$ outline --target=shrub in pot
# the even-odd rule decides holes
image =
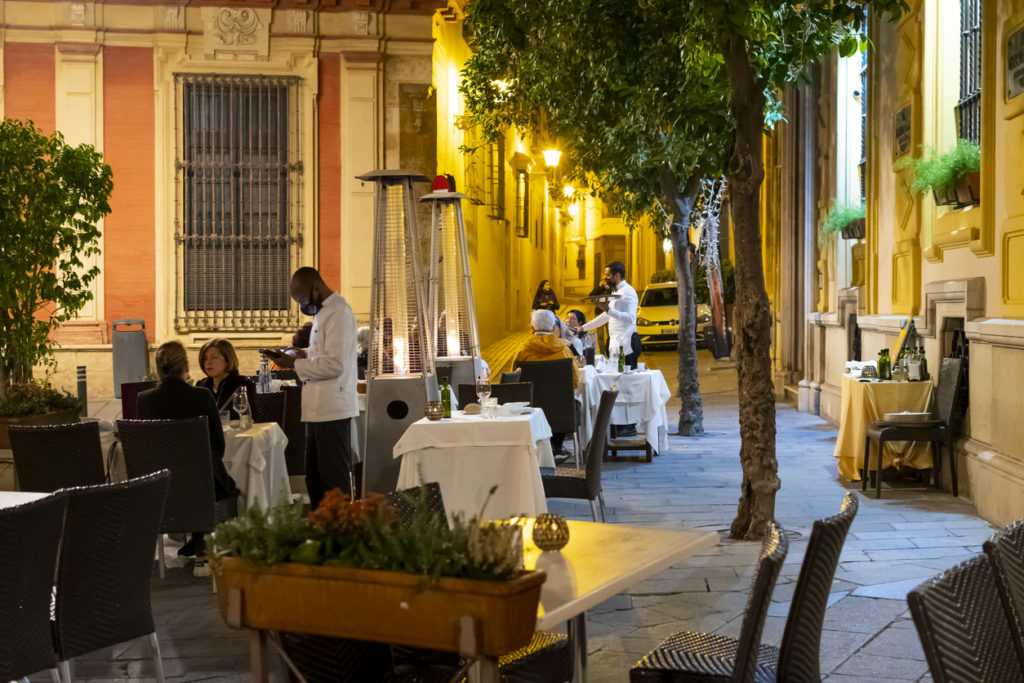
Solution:
[[[954,206],[960,208],[978,204],[980,200],[980,145],[969,140],[959,139],[953,149],[943,154],[937,154],[934,149],[924,148],[920,157],[907,157],[896,164],[895,171],[910,169],[914,178],[912,188],[915,193],[922,194],[931,190],[938,206]]]
[[[865,207],[861,202],[852,203],[834,199],[832,205],[819,226],[819,235],[821,244],[826,244],[835,234],[839,234],[848,239],[862,239],[865,235]]]

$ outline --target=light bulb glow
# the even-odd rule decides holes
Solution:
[[[393,342],[394,358],[394,364],[395,374],[400,375],[405,375],[408,364],[408,360],[406,344],[406,340],[400,337],[396,337]]]
[[[547,149],[542,152],[546,167],[552,168],[557,167],[562,153],[560,150],[554,149]]]
[[[572,198],[575,193],[575,188],[571,185],[565,185],[563,188],[563,196],[567,198]]]
[[[568,206],[567,209],[569,215],[574,218],[579,214],[579,208],[577,204],[573,203]]]

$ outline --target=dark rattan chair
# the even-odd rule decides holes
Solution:
[[[56,575],[56,598],[54,604],[54,640],[66,681],[72,681],[70,659],[139,637],[148,635],[153,650],[156,679],[162,683],[164,675],[150,601],[150,580],[157,533],[171,476],[170,471],[165,470],[120,483],[67,489],[68,502]]]
[[[945,446],[948,453],[953,495],[958,497],[958,481],[954,445],[954,420],[955,409],[959,404],[959,390],[963,367],[963,358],[944,358],[939,372],[934,414],[936,419],[914,424],[900,424],[882,421],[871,424],[866,431],[864,458],[862,473],[862,490],[866,491],[868,482],[870,448],[873,440],[878,444],[877,466],[875,472],[877,498],[881,497],[881,474],[884,445],[885,441],[928,441],[932,443],[934,466],[938,468],[941,462],[941,447]]]
[[[498,384],[491,386],[491,397],[497,398],[499,405],[515,402],[523,402],[532,405],[533,401],[533,384],[529,382],[519,382],[521,383]],[[457,395],[460,407],[478,402],[475,385],[467,384],[459,384]]]
[[[127,476],[135,478],[165,469],[170,470],[171,476],[158,537],[159,550],[158,554],[160,577],[164,577],[163,533],[209,532],[215,525],[215,497],[208,427],[204,416],[200,417],[171,420],[119,420],[117,424],[123,446]]]
[[[605,521],[605,507],[601,487],[601,469],[611,415],[618,391],[603,391],[595,419],[594,430],[584,452],[585,470],[571,468],[555,468],[554,474],[541,474],[546,498],[568,498],[589,500],[594,521],[597,522],[597,506],[595,501],[600,502],[601,522]]]
[[[573,434],[575,456],[579,462],[581,446],[579,437],[580,415],[577,406],[572,378],[575,359],[569,358],[544,361],[523,361],[516,364],[517,368],[521,370],[521,382],[533,382],[533,405],[543,409],[551,429],[555,433]]]
[[[137,415],[137,399],[139,394],[146,390],[153,388],[157,386],[157,381],[153,380],[123,383],[121,384],[122,419],[135,419]]]
[[[82,422],[60,425],[13,425],[9,427],[11,446],[20,489],[24,491],[52,492],[62,488],[105,483],[105,476],[102,449],[97,422]]]
[[[18,506],[0,509],[0,548],[6,549],[0,555],[0,681],[20,679],[43,669],[50,669],[52,677],[56,677],[57,657],[52,640],[50,614],[54,575],[66,506],[66,496],[62,493]]]
[[[909,593],[907,598],[932,677],[936,683],[997,682],[1024,681],[1024,666],[1019,659],[1012,632],[1001,602],[991,561],[985,554],[970,559],[923,583]]]
[[[305,426],[301,419],[301,386],[283,386],[282,389],[287,396],[285,404],[285,419],[283,428],[288,441],[285,451],[286,467],[290,476],[299,476],[305,474],[304,460],[305,456]]]
[[[519,383],[521,380],[521,370],[517,369],[510,372],[501,372],[500,384],[510,384]]]
[[[1002,529],[983,545],[984,551],[993,563],[998,588],[1009,622],[1014,633],[1020,661],[1024,664],[1024,518]]]
[[[656,648],[640,660],[630,671],[630,683],[642,683],[652,681],[731,681],[742,683],[757,680],[773,680],[772,672],[759,667],[759,658],[771,653],[760,645],[763,627],[770,600],[780,569],[788,551],[788,542],[784,530],[772,523],[762,544],[738,640],[720,635],[694,632],[681,632],[671,635]]]
[[[260,393],[255,394],[255,404],[253,407],[253,421],[262,423],[271,422],[276,422],[284,430],[287,412],[286,408],[287,404],[287,394],[283,391]]]

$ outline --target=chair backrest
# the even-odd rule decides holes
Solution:
[[[576,404],[572,377],[574,360],[570,358],[542,361],[522,361],[516,364],[521,371],[521,382],[533,382],[533,405],[543,409],[552,431],[556,433],[573,433],[576,427]]]
[[[1024,518],[1000,530],[989,540],[983,544],[984,551],[993,564],[997,585],[1008,619],[1013,630],[1020,660],[1024,663]]]
[[[978,555],[923,583],[909,593],[907,598],[933,680],[937,683],[948,683],[964,681],[1024,681],[1024,665],[1020,662],[1009,625],[998,592],[991,562],[986,555]]]
[[[456,395],[459,407],[462,408],[472,403],[478,403],[478,397],[476,393],[475,385],[467,384],[459,384],[457,387],[457,393]],[[494,386],[498,385],[492,385],[492,393]]]
[[[0,553],[0,680],[6,681],[19,679],[41,670],[53,667],[57,661],[51,634],[50,612],[53,582],[66,506],[66,495],[60,493],[18,506],[0,509],[0,548],[7,549]]]
[[[296,476],[305,474],[305,426],[301,419],[301,396],[302,386],[283,386],[282,390],[287,394],[285,409],[285,420],[283,428],[288,441],[285,451],[286,464],[289,475]]]
[[[935,408],[934,414],[936,418],[949,425],[954,415],[954,411],[959,402],[959,389],[963,365],[963,358],[943,358],[938,377],[938,384],[936,389]]]
[[[858,509],[858,500],[850,492],[846,492],[839,514],[814,522],[792,601],[782,641],[777,669],[779,680],[806,681],[820,681],[820,645],[823,622],[834,576],[847,534]]]
[[[143,381],[123,383],[121,387],[122,419],[135,419],[137,415],[137,396],[144,391],[157,386],[157,381],[149,380]]]
[[[260,393],[255,394],[255,404],[253,407],[253,418],[254,422],[276,422],[284,429],[286,414],[287,394],[283,391]]]
[[[514,402],[524,402],[532,405],[533,397],[533,384],[529,382],[522,382],[511,384],[500,384],[492,385],[490,396],[497,399],[499,405]],[[459,384],[457,391],[459,407],[478,402],[475,385],[467,384]]]
[[[788,552],[788,539],[784,530],[773,522],[768,525],[768,530],[762,544],[750,591],[741,629],[732,680],[737,683],[753,682],[764,623],[771,597],[779,572]]]
[[[519,383],[521,380],[521,369],[516,369],[510,372],[501,372],[500,384],[510,384]]]
[[[102,449],[97,422],[81,422],[59,425],[10,425],[9,432],[19,487],[22,491],[51,492],[65,487],[99,484],[105,482],[105,476]]]
[[[164,470],[143,477],[113,484],[67,489],[68,501],[56,578],[55,623],[54,634],[58,653],[62,661],[154,632],[150,597],[150,583],[158,531],[171,475],[170,471]]]
[[[273,379],[290,380],[299,380],[297,373],[291,369],[283,369],[281,370],[271,370],[271,376]]]
[[[121,420],[117,422],[124,453],[126,471],[129,478],[136,478],[165,469],[170,470],[171,477],[160,529],[161,533],[186,532],[204,532],[212,530],[215,522],[214,505],[215,497],[208,427],[205,416],[171,420]]]
[[[590,440],[585,448],[584,456],[587,496],[591,499],[596,498],[601,489],[601,470],[606,447],[612,411],[618,394],[618,390],[607,390],[602,392]]]
[[[419,496],[425,496],[428,509],[436,514],[439,521],[447,525],[446,513],[439,484],[434,482],[424,484],[420,487],[391,492],[385,495],[387,502],[397,511],[400,524],[405,528],[412,526],[411,516]]]

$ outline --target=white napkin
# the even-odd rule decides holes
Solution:
[[[526,402],[510,402],[499,406],[498,407],[497,415],[502,417],[509,416],[514,416],[522,414],[529,404]]]

